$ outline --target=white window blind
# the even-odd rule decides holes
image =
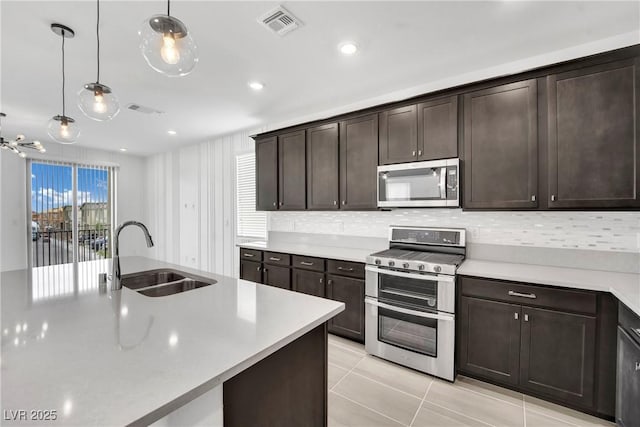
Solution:
[[[244,237],[266,239],[267,235],[266,218],[266,212],[256,212],[255,163],[255,153],[248,153],[236,156],[237,194],[237,237]]]

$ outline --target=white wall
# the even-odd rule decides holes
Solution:
[[[0,150],[0,271],[8,271],[27,267],[27,243],[29,232],[27,226],[26,173],[26,160],[4,150]],[[38,158],[85,163],[106,163],[119,165],[118,178],[118,209],[117,214],[119,222],[130,219],[142,220],[143,216],[144,184],[145,180],[144,167],[144,158],[125,154],[84,148],[80,146],[65,146],[52,142],[46,143],[47,153]],[[120,248],[122,255],[137,255],[146,253],[146,246],[142,235],[136,236],[139,230],[127,230],[122,233]]]
[[[154,237],[156,245],[150,252],[151,257],[161,260],[229,276],[237,276],[237,250],[235,246],[236,224],[236,196],[235,155],[253,150],[253,140],[245,132],[146,158],[146,168],[145,221]]]

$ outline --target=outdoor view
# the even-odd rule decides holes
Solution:
[[[73,262],[73,226],[74,210],[77,210],[78,232],[78,261],[94,260],[110,257],[110,245],[109,170],[105,168],[81,167],[77,165],[77,206],[74,206],[73,187],[74,166],[70,165],[40,163],[32,162],[31,179],[32,230],[31,234],[33,262],[34,267],[60,264]]]

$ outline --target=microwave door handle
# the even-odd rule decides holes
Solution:
[[[437,314],[429,313],[407,309],[393,305],[388,304],[380,302],[374,299],[369,297],[365,297],[365,303],[371,305],[386,309],[392,311],[418,317],[440,320],[452,321],[456,318],[452,315],[441,313],[443,314]]]
[[[441,168],[440,169],[440,184],[439,182],[440,190],[440,197],[443,201],[447,199],[446,178],[447,167],[443,167]]]
[[[413,279],[420,280],[432,281],[445,282],[454,282],[454,278],[452,276],[432,274],[426,273],[407,273],[399,271],[393,270],[382,269],[371,265],[366,265],[365,270],[373,273],[386,275]]]

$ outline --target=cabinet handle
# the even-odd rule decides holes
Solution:
[[[254,257],[254,254],[244,253],[243,256],[246,257]]]
[[[422,154],[422,150],[418,150],[418,156],[421,156]]]
[[[556,196],[555,195],[551,195],[551,201],[556,201]]]
[[[528,314],[524,314],[524,321],[527,322],[529,321],[529,317]]]
[[[534,202],[536,201],[536,196],[534,195],[531,196],[531,201]]]
[[[283,206],[283,202],[281,200],[279,203],[279,206]]]
[[[268,258],[273,261],[281,261],[281,258],[273,257]]]
[[[319,281],[320,284],[324,283],[323,282],[323,278],[320,278]]]
[[[514,315],[514,319],[517,320],[518,320],[519,316],[517,312],[515,312]]]
[[[313,262],[309,262],[301,261],[300,263],[301,265],[310,266],[314,265],[314,263]]]
[[[342,200],[342,205],[346,205],[346,201],[344,200]]]
[[[257,270],[258,272],[261,271],[261,267],[257,267]]]
[[[277,206],[277,203],[275,202],[273,202],[273,206]]]
[[[346,268],[339,266],[337,269],[341,271],[353,272],[355,270],[352,268]]]
[[[333,202],[334,207],[336,204],[337,206],[337,202],[335,199]]]
[[[532,293],[526,294],[513,291],[509,290],[511,291],[508,291],[508,295],[511,296],[526,298],[532,299],[536,299],[537,297],[536,295]]]
[[[414,156],[416,156],[416,151],[412,151],[412,156],[416,157]]]
[[[332,285],[333,282],[332,279],[329,279],[327,282],[328,285]]]

